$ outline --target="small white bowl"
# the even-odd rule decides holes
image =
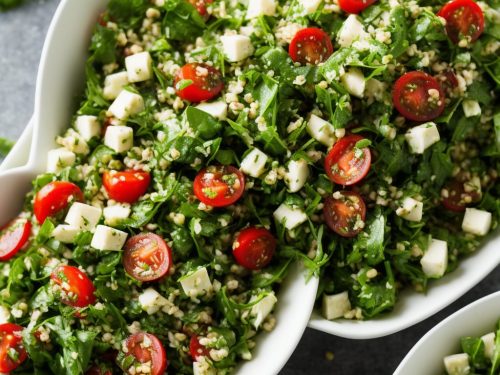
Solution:
[[[469,336],[479,337],[492,331],[496,331],[496,325],[500,317],[500,292],[496,292],[477,301],[463,308],[444,320],[426,334],[410,351],[396,370],[394,375],[407,375],[440,374],[444,372],[443,358],[449,355],[460,353],[460,337]]]
[[[37,81],[35,100],[35,112],[32,120],[33,126],[33,135],[30,152],[29,145],[31,123],[4,165],[0,169],[0,197],[9,197],[9,199],[0,199],[0,224],[5,223],[19,212],[25,194],[31,187],[31,181],[38,173],[44,173],[48,151],[56,146],[53,140],[70,125],[70,120],[75,108],[75,97],[81,94],[84,80],[84,65],[88,56],[91,34],[99,14],[105,8],[107,0],[63,0],[58,7],[49,29],[42,55]],[[250,361],[241,363],[237,370],[237,375],[274,375],[278,373],[292,354],[306,327],[314,304],[319,280],[313,278],[306,284],[304,268],[296,263],[291,269],[278,294],[278,303],[274,313],[277,320],[276,328],[271,332],[259,334],[257,346],[253,353],[254,358]],[[28,154],[29,159],[26,165],[20,167],[25,161]]]

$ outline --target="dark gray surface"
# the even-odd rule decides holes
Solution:
[[[325,374],[346,375],[390,375],[410,349],[429,329],[452,313],[475,300],[500,289],[500,273],[498,269],[474,289],[454,304],[437,315],[414,327],[381,339],[357,341],[344,339],[308,329],[288,364],[280,374],[284,375],[321,375]],[[44,37],[58,0],[37,1],[33,0],[16,9],[0,15],[0,70],[2,77],[0,81],[0,136],[17,139],[30,117],[32,112],[36,73]],[[334,353],[334,359],[330,361],[326,359],[326,352]]]

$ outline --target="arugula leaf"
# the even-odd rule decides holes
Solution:
[[[134,28],[138,26],[141,22],[144,14],[146,10],[149,5],[149,1],[145,0],[111,0],[108,5],[108,11],[110,16],[113,21],[118,23],[124,28]]]
[[[95,62],[99,63],[106,64],[116,61],[116,48],[117,44],[116,39],[116,33],[114,30],[104,27],[98,24],[93,34],[92,39],[90,50],[93,54],[93,58]]]
[[[214,118],[214,117],[207,113],[194,107],[188,106],[185,112],[186,118],[191,128],[195,131],[196,135],[197,135],[206,140],[212,139],[219,133],[222,128],[221,123]]]
[[[167,11],[163,21],[163,26],[165,31],[165,35],[167,39],[183,41],[191,41],[201,35],[206,26],[205,22],[194,6],[188,2],[183,0],[166,0],[164,7]]]
[[[1,137],[0,138],[0,156],[4,156],[5,157],[11,150],[15,143],[15,142],[12,141],[8,139]]]
[[[405,10],[402,6],[398,6],[393,8],[390,15],[389,31],[391,32],[392,47],[389,53],[395,58],[396,58],[403,54],[407,49],[409,45],[408,38],[408,22],[405,15]]]
[[[467,337],[461,337],[461,346],[463,351],[469,355],[469,358],[472,365],[477,368],[485,368],[487,360],[486,361],[484,343],[481,338]]]

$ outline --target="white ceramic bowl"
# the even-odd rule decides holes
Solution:
[[[444,371],[443,358],[448,355],[460,353],[460,338],[466,336],[473,336],[478,337],[488,333],[496,329],[496,324],[500,317],[500,292],[496,292],[477,301],[463,308],[443,321],[427,333],[410,351],[396,370],[394,375],[403,375],[442,374]]]
[[[318,311],[314,312],[309,323],[309,327],[338,336],[355,339],[367,339],[380,337],[395,333],[418,323],[436,313],[449,305],[466,293],[483,279],[500,264],[500,232],[496,231],[475,253],[462,260],[456,270],[441,279],[430,282],[427,294],[418,293],[410,288],[402,292],[393,311],[374,320],[360,321],[341,320],[329,321],[323,318]]]
[[[55,148],[54,139],[70,125],[71,116],[75,108],[75,96],[81,93],[84,76],[84,68],[92,30],[99,14],[107,3],[103,0],[63,0],[59,6],[50,26],[42,55],[37,82],[31,151],[28,146],[31,127],[28,127],[5,164],[0,170],[0,197],[10,197],[0,200],[0,224],[5,223],[19,212],[25,194],[31,187],[31,180],[39,173],[44,171],[48,149]],[[259,335],[257,348],[251,361],[242,363],[238,368],[237,375],[273,375],[279,372],[293,352],[305,329],[313,307],[318,284],[317,278],[305,283],[304,271],[300,265],[295,265],[284,282],[278,295],[278,302],[275,313],[278,323],[272,332]],[[20,167],[28,153],[30,156],[27,164]]]

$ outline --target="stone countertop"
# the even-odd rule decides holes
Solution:
[[[344,339],[313,330],[307,329],[300,343],[286,366],[280,374],[284,375],[359,375],[363,374],[380,375],[390,375],[411,348],[429,329],[454,312],[477,299],[500,289],[500,273],[497,269],[475,288],[442,312],[411,328],[384,338],[360,341]],[[22,6],[4,13],[0,13],[0,70],[2,77],[0,85],[0,135],[14,140],[18,138],[32,114],[37,69],[45,34],[58,2],[57,0],[27,0]],[[327,352],[333,353],[333,359],[327,360]]]

